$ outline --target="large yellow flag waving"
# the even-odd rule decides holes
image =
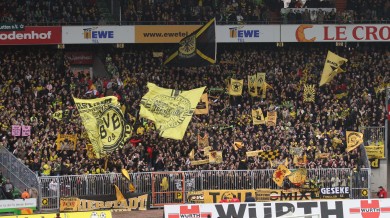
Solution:
[[[86,130],[96,156],[100,159],[100,155],[103,155],[113,151],[120,147],[122,147],[127,140],[131,137],[132,129],[130,126],[125,124],[125,120],[120,108],[117,98],[113,96],[96,99],[82,99],[74,98],[75,103],[78,110],[84,126]]]
[[[187,91],[182,91],[162,88],[152,83],[148,83],[147,86],[149,90],[146,95],[142,97],[141,104],[140,116],[151,120],[155,122],[157,128],[160,132],[160,136],[173,139],[180,140],[183,138],[185,132],[203,92],[206,87],[203,87]]]
[[[321,86],[325,84],[330,82],[338,73],[345,72],[342,68],[341,70],[341,65],[348,61],[346,58],[341,57],[330,51],[328,51],[327,57],[325,63],[323,70],[323,71],[319,85]]]
[[[280,187],[282,187],[285,176],[287,176],[291,174],[291,171],[284,165],[280,164],[276,170],[275,171],[273,175],[273,181]]]
[[[353,150],[359,146],[359,145],[363,143],[363,133],[351,131],[346,131],[346,135],[347,147],[346,149],[348,153],[349,152]]]

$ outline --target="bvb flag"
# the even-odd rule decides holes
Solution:
[[[304,84],[304,90],[303,101],[306,102],[314,102],[315,100],[315,93],[316,95],[315,85],[312,85]]]
[[[359,146],[359,145],[363,143],[363,133],[351,131],[346,131],[346,135],[347,147],[346,149],[348,153],[349,152],[353,150]]]
[[[248,93],[253,97],[254,97],[258,95],[257,88],[257,79],[256,75],[248,75]]]
[[[195,114],[208,114],[209,110],[209,106],[208,95],[209,94],[206,93],[202,94],[202,95],[198,104],[196,107],[195,112]]]
[[[205,25],[200,28],[184,38],[180,41],[177,49],[164,63],[164,65],[168,65],[180,67],[190,67],[203,66],[216,63],[216,45],[215,24],[216,22],[214,18]]]
[[[327,56],[323,70],[323,72],[321,76],[321,80],[320,81],[319,86],[321,86],[330,82],[338,73],[345,72],[342,68],[341,70],[341,65],[348,61],[346,58],[341,57],[330,51],[329,50]]]
[[[147,119],[154,121],[156,126],[160,133],[161,137],[174,139],[178,140],[182,139],[200,98],[206,87],[203,87],[187,91],[182,91],[162,88],[152,83],[148,83],[147,86],[149,90],[142,98],[140,106],[140,116]]]
[[[126,124],[123,114],[120,109],[117,97],[113,96],[94,99],[82,99],[74,98],[75,103],[80,115],[83,124],[86,130],[96,156],[100,159],[100,156],[111,152],[124,145],[132,135],[132,128]]]
[[[242,95],[243,85],[243,80],[237,80],[232,78],[231,77],[230,82],[228,85],[228,89],[229,95],[237,96],[241,96]]]
[[[261,108],[260,108],[256,110],[253,110],[252,108],[252,117],[253,125],[265,124],[266,122],[264,118],[264,116]]]
[[[60,110],[56,111],[56,112],[52,114],[52,118],[58,120],[58,121],[62,120],[63,116],[63,111],[61,110]]]

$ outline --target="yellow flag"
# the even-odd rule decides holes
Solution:
[[[236,150],[241,149],[243,146],[243,142],[235,141],[233,144],[233,148]]]
[[[129,183],[129,190],[132,194],[133,193],[135,192],[135,188],[133,184],[131,183]]]
[[[62,120],[63,116],[63,111],[61,110],[57,111],[56,112],[52,114],[52,118],[58,120],[58,121]]]
[[[121,191],[120,190],[117,185],[114,185],[115,187],[117,201],[120,201],[118,202],[123,201],[125,200],[125,199]]]
[[[266,80],[266,73],[257,73],[256,77],[257,81],[256,84],[258,88],[261,88],[263,84]]]
[[[209,110],[209,106],[208,95],[209,94],[206,93],[202,94],[202,95],[198,104],[196,107],[195,112],[195,114],[208,114]]]
[[[155,122],[156,127],[160,132],[161,137],[181,140],[183,137],[197,105],[202,94],[206,87],[203,87],[187,91],[182,91],[162,88],[152,83],[148,83],[147,86],[149,90],[142,98],[141,102],[140,117],[146,118]]]
[[[209,153],[209,163],[212,164],[217,164],[222,163],[222,151],[213,151]]]
[[[325,63],[322,74],[321,79],[319,85],[321,86],[330,82],[338,73],[345,72],[342,68],[341,70],[341,65],[348,61],[346,58],[341,57],[330,51],[328,51],[327,57]]]
[[[126,178],[128,179],[126,180],[130,180],[130,177],[128,171],[126,169],[122,169],[121,171],[123,176]]]
[[[257,86],[257,79],[256,75],[248,75],[248,92],[252,97],[253,95],[253,97],[258,95]]]
[[[268,126],[276,126],[277,116],[277,112],[275,111],[271,111],[273,112],[268,111],[267,113],[266,124]]]
[[[346,135],[347,149],[346,147],[347,152],[349,152],[353,150],[359,146],[359,145],[363,143],[363,133],[351,131],[346,131]]]
[[[285,176],[290,175],[291,173],[291,171],[284,165],[280,164],[276,170],[275,171],[273,175],[273,181],[280,187],[282,187]]]
[[[57,150],[76,150],[77,139],[77,135],[73,134],[59,134],[57,135],[56,144]]]
[[[167,191],[169,188],[168,178],[166,177],[165,176],[162,180],[161,184],[160,184],[162,192],[163,191]]]
[[[116,97],[114,96],[107,97],[94,99],[82,99],[74,98],[74,100],[84,126],[87,132],[95,153],[98,159],[102,155],[109,153],[124,145],[132,135],[132,128],[126,124],[123,114],[120,109],[120,106]]]
[[[260,109],[254,110],[252,108],[252,117],[253,125],[265,124],[265,119],[261,108],[258,108]]]
[[[292,184],[299,187],[305,183],[307,176],[307,170],[304,168],[300,168],[296,170],[289,175],[288,178]]]
[[[198,149],[204,149],[204,148],[209,146],[209,136],[207,133],[205,134],[204,135],[202,138],[200,134],[197,135],[198,143]]]
[[[267,89],[271,88],[272,90],[272,86],[271,86],[266,82],[264,81],[261,88],[262,90],[262,96],[261,96],[264,100],[266,97],[266,95]]]
[[[189,156],[190,160],[194,160],[194,150],[193,148],[189,154]]]
[[[304,86],[304,90],[303,101],[306,102],[314,102],[315,100],[315,93],[316,95],[315,85],[313,85],[305,84]]]
[[[230,81],[228,88],[229,95],[237,96],[241,96],[242,95],[243,85],[243,80],[238,80],[231,78]]]

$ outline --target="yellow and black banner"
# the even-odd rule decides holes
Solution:
[[[275,111],[268,111],[267,114],[266,125],[269,126],[276,126],[277,116],[277,112]]]
[[[266,122],[261,108],[260,108],[256,110],[252,109],[252,117],[253,125],[256,125],[265,124]]]
[[[267,89],[272,89],[272,85],[271,87],[267,82],[264,81],[261,86],[261,89],[262,93],[261,98],[265,99],[266,97]]]
[[[93,99],[82,99],[74,98],[75,103],[78,110],[84,126],[88,134],[88,136],[93,147],[95,154],[99,159],[101,155],[111,152],[124,145],[132,135],[132,128],[126,124],[123,114],[120,109],[120,106],[118,100],[115,96],[110,96],[108,97]]]
[[[209,106],[208,95],[207,93],[203,93],[201,97],[199,102],[195,110],[195,114],[208,114],[209,112]]]
[[[147,210],[148,204],[148,194],[128,194],[120,201],[117,200],[115,195],[103,196],[85,196],[82,198],[60,198],[60,212],[81,211],[93,211],[105,209],[106,210],[121,210],[125,211],[138,210]]]
[[[230,82],[228,85],[228,91],[229,95],[236,96],[240,96],[242,95],[243,87],[243,82],[245,81],[241,80],[237,80],[232,78],[231,77]]]
[[[209,136],[206,132],[203,137],[199,134],[197,135],[198,143],[198,149],[202,149],[200,150],[204,149],[204,148],[209,146]]]
[[[206,87],[203,87],[187,91],[182,91],[170,89],[162,88],[152,83],[148,83],[147,86],[149,90],[142,98],[141,103],[140,116],[147,119],[154,121],[157,129],[159,130],[161,137],[174,139],[178,140],[182,139],[198,103],[200,98]]]
[[[348,61],[346,58],[341,57],[334,53],[330,51],[328,51],[327,58],[326,57],[325,63],[321,77],[321,79],[319,85],[320,86],[321,86],[330,82],[338,73],[345,72],[342,68],[341,70],[341,65]]]
[[[255,150],[257,151],[252,151],[246,152],[246,156],[249,157],[260,157],[265,160],[273,160],[278,157],[279,157],[279,150],[266,151],[260,150]]]
[[[212,151],[210,152],[209,153],[209,163],[212,164],[218,164],[222,163],[223,158],[222,157],[222,151]]]
[[[56,112],[52,114],[52,118],[57,120],[60,121],[62,120],[63,116],[63,111],[61,110],[57,111]]]
[[[73,134],[58,134],[57,137],[56,141],[56,145],[57,151],[60,150],[76,150],[77,136]]]
[[[346,147],[347,152],[349,152],[353,150],[359,146],[359,145],[363,143],[363,133],[351,131],[346,131],[346,135],[347,149]]]
[[[366,152],[369,159],[377,158],[381,159],[385,158],[385,152],[384,145],[378,145],[380,146],[373,145],[369,145],[371,146],[365,146]]]
[[[316,91],[314,83],[313,85],[305,84],[304,86],[304,90],[303,101],[306,102],[314,102],[315,100]]]
[[[248,93],[253,97],[254,97],[258,95],[257,84],[257,79],[256,75],[248,75]]]
[[[189,35],[183,38],[179,43],[178,47],[174,53],[164,62],[164,65],[168,65],[180,67],[188,67],[203,66],[216,63],[216,44],[215,25],[216,23],[215,18],[200,28]]]
[[[257,73],[256,77],[257,81],[256,84],[258,88],[261,88],[263,84],[266,80],[266,73]]]

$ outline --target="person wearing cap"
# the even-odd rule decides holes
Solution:
[[[378,197],[381,198],[387,198],[387,191],[381,186],[379,186],[379,190],[377,194]]]

